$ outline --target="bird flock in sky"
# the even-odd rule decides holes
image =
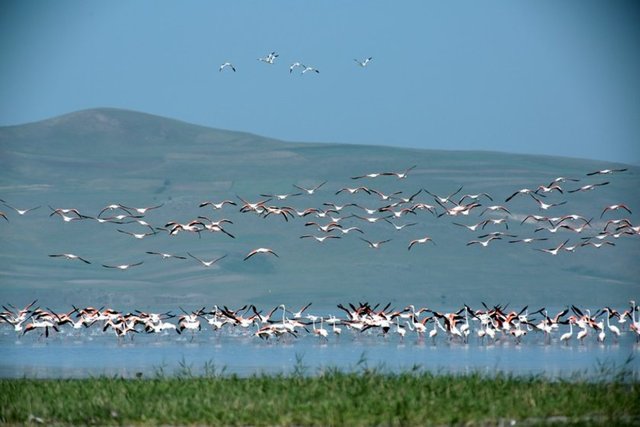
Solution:
[[[397,311],[389,303],[380,309],[379,304],[359,303],[338,304],[337,308],[345,314],[340,317],[333,315],[323,316],[311,313],[311,302],[295,312],[288,310],[285,305],[279,305],[265,314],[254,305],[244,306],[236,310],[215,306],[210,311],[204,307],[189,313],[180,307],[182,314],[142,312],[124,313],[111,308],[73,307],[71,311],[60,313],[34,306],[37,300],[20,309],[10,305],[0,312],[0,322],[12,327],[17,334],[23,335],[31,331],[40,331],[40,337],[48,338],[54,332],[58,333],[64,328],[71,333],[99,329],[104,333],[110,333],[119,339],[139,333],[152,334],[191,333],[191,338],[204,328],[217,332],[227,331],[239,335],[251,335],[265,340],[290,336],[296,338],[303,332],[317,336],[321,340],[328,340],[330,335],[341,336],[344,328],[356,337],[360,334],[388,336],[397,335],[402,341],[408,332],[421,340],[428,336],[435,344],[438,334],[450,342],[468,343],[473,337],[486,344],[493,344],[501,340],[518,344],[530,332],[541,334],[546,345],[555,342],[567,344],[574,338],[582,344],[590,337],[600,343],[604,343],[608,335],[616,343],[627,330],[640,343],[640,322],[635,318],[638,307],[632,299],[629,309],[622,312],[610,307],[603,307],[592,314],[590,310],[572,306],[550,315],[544,307],[530,313],[527,306],[515,311],[501,305],[490,307],[483,303],[482,308],[474,309],[466,305],[454,312],[441,312],[424,307],[416,309],[413,304]],[[574,337],[574,325],[577,331]]]
[[[557,177],[550,182],[515,191],[506,197],[503,204],[494,204],[497,196],[486,193],[462,194],[463,186],[446,195],[438,195],[425,188],[413,188],[405,194],[406,186],[385,194],[372,186],[378,179],[394,179],[405,184],[416,165],[401,171],[368,173],[351,177],[351,182],[359,184],[367,180],[370,186],[359,185],[328,189],[325,181],[307,188],[293,183],[294,192],[281,194],[261,193],[258,201],[249,201],[236,194],[236,200],[203,201],[197,205],[208,212],[186,221],[169,220],[159,224],[152,224],[144,217],[151,211],[162,210],[164,203],[146,207],[133,207],[118,203],[108,204],[92,216],[75,208],[49,206],[49,217],[68,223],[80,221],[93,221],[100,225],[114,227],[114,232],[139,240],[156,238],[160,235],[171,237],[181,233],[193,234],[199,238],[204,234],[218,234],[234,240],[240,231],[231,228],[238,226],[226,218],[211,218],[209,212],[219,213],[226,209],[237,209],[241,213],[293,225],[298,217],[304,223],[303,232],[298,234],[300,241],[327,245],[337,244],[340,239],[353,239],[361,242],[362,247],[381,251],[393,240],[404,240],[406,251],[416,251],[418,246],[445,244],[450,241],[439,242],[430,235],[416,235],[410,230],[421,222],[436,221],[443,217],[451,219],[449,225],[467,230],[475,235],[465,245],[488,248],[498,244],[522,245],[553,256],[589,247],[598,249],[612,247],[619,238],[639,238],[640,227],[631,221],[632,210],[625,202],[601,207],[591,214],[572,212],[554,216],[549,215],[560,207],[570,206],[571,199],[578,192],[606,191],[607,186],[615,185],[613,175],[626,172],[626,168],[601,170],[585,174],[588,180],[610,175],[607,181],[601,179],[586,183],[577,178]],[[146,250],[144,256],[161,259],[192,260],[205,268],[220,264],[230,254],[220,253],[208,258],[189,252],[182,254],[171,253],[166,247],[161,250]],[[274,261],[281,258],[277,246],[282,237],[274,235],[271,247],[247,247],[242,260],[249,262],[256,257],[271,257]],[[99,262],[104,268],[123,271],[144,265],[145,259],[133,259],[126,262]],[[69,251],[49,254],[50,258],[93,264],[86,256]],[[515,198],[530,200],[531,211],[515,214],[508,208]],[[0,199],[2,203],[21,217],[32,215],[40,206],[22,209]],[[0,211],[0,216],[9,223],[10,216]],[[168,247],[170,239],[163,239],[162,244]],[[564,199],[550,202],[551,197]]]
[[[303,217],[304,228],[316,231],[298,236],[299,240],[319,244],[350,238],[360,242],[363,250],[384,251],[387,243],[394,239],[404,239],[406,251],[438,244],[430,235],[411,235],[410,229],[425,217],[433,221],[451,216],[450,227],[462,227],[477,236],[465,244],[486,249],[497,244],[520,245],[554,256],[587,247],[611,248],[619,238],[639,238],[640,226],[632,224],[630,207],[623,203],[596,207],[595,217],[575,212],[556,216],[540,215],[570,205],[574,194],[605,190],[615,184],[615,175],[627,172],[626,168],[598,170],[579,178],[558,177],[549,182],[501,195],[504,204],[494,204],[499,195],[485,193],[462,194],[463,186],[446,195],[438,195],[425,188],[406,188],[417,166],[412,166],[400,171],[371,172],[350,177],[349,181],[357,185],[330,189],[325,181],[309,187],[293,184],[294,191],[286,194],[262,193],[258,201],[249,201],[237,195],[235,200],[201,201],[197,208],[218,213],[226,209],[236,209],[240,213],[290,224]],[[378,331],[383,335],[393,332],[403,337],[408,331],[433,338],[440,333],[452,340],[467,341],[472,333],[481,339],[495,340],[502,336],[519,342],[530,331],[542,332],[548,343],[560,327],[569,328],[557,341],[568,343],[577,327],[576,338],[582,341],[592,333],[601,342],[610,334],[617,339],[630,319],[629,330],[639,337],[640,331],[635,315],[637,307],[633,301],[631,309],[621,313],[609,307],[600,308],[592,316],[591,311],[572,306],[552,316],[543,308],[529,313],[526,307],[517,311],[507,311],[507,307],[498,305],[475,310],[467,306],[449,314],[411,306],[399,310],[390,309],[390,303],[382,309],[365,303],[338,305],[347,317],[311,315],[308,311],[310,303],[297,312],[291,312],[281,305],[264,314],[254,304],[236,310],[215,307],[211,310],[200,309],[177,316],[169,312],[158,314],[141,312],[125,313],[111,309],[75,308],[64,314],[34,306],[35,302],[20,310],[10,305],[0,315],[0,322],[11,326],[20,334],[39,329],[45,337],[67,324],[77,331],[97,325],[105,331],[110,330],[120,337],[133,333],[201,331],[203,321],[216,331],[228,326],[237,326],[263,339],[287,335],[296,336],[304,330],[326,339],[329,333],[324,326],[329,325],[333,333],[340,334],[342,326],[354,332]],[[82,212],[78,208],[49,206],[49,217],[68,223],[88,221],[113,228],[114,232],[136,240],[149,239],[165,234],[164,245],[179,233],[188,233],[201,238],[202,234],[213,233],[233,240],[240,231],[230,229],[237,224],[226,218],[210,218],[204,214],[186,222],[171,220],[159,225],[148,222],[145,216],[152,211],[162,211],[164,203],[141,208],[111,202],[92,216]],[[148,250],[145,255],[161,260],[175,259],[185,263],[190,259],[205,268],[222,263],[230,254],[219,254],[208,260],[188,252],[184,254]],[[256,257],[270,257],[274,262],[283,259],[274,248],[259,247],[248,249],[241,259],[249,264]],[[48,254],[50,258],[92,265],[94,261],[70,252]],[[405,185],[388,194],[375,189],[373,183],[385,179]],[[143,264],[143,259],[124,263],[100,263],[103,268],[125,271]],[[515,198],[530,200],[531,211],[516,215],[509,209]],[[0,198],[2,203],[19,217],[29,217],[42,206],[20,209]],[[0,211],[7,224],[14,218]],[[570,238],[553,238],[558,233],[570,234]],[[392,233],[394,237],[381,237],[378,233]],[[282,237],[273,235],[274,247]],[[524,235],[513,233],[514,228],[525,231]],[[141,228],[129,231],[124,225]],[[536,244],[548,240],[557,240],[548,244]],[[463,220],[474,215],[477,220]],[[275,318],[280,309],[282,318]],[[176,316],[177,324],[169,321]]]
[[[308,66],[299,61],[296,61],[289,65],[289,72],[290,74],[299,69],[301,75],[310,72],[318,74],[321,72],[317,68],[310,66]],[[266,64],[273,65],[279,56],[277,52],[273,51],[263,57],[257,58],[257,60]],[[220,65],[219,72],[221,72],[226,69],[236,73],[237,70],[234,64],[227,61]],[[359,66],[363,68],[367,67],[374,57],[367,57],[361,60],[359,59],[354,59],[355,63]]]

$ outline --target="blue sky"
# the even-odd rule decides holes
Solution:
[[[640,7],[634,2],[570,1],[365,1],[182,1],[152,0],[126,1],[60,0],[47,2],[3,0],[0,6],[0,126],[30,122],[86,108],[117,107],[157,114],[207,126],[251,132],[290,141],[361,143],[420,148],[488,150],[570,156],[640,164],[640,28]],[[288,74],[289,65],[297,60],[320,69],[320,74]],[[273,50],[281,55],[272,66],[256,60]],[[218,66],[227,60],[234,63],[238,71],[218,73]],[[353,58],[374,57],[368,68],[358,68]]]

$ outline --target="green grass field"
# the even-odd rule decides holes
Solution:
[[[446,424],[499,425],[515,421],[529,425],[560,423],[574,425],[638,425],[640,421],[640,383],[623,375],[606,381],[575,378],[570,380],[551,380],[540,377],[492,376],[477,374],[454,375],[413,372],[398,374],[383,373],[374,369],[350,373],[330,370],[318,376],[290,375],[240,377],[214,374],[202,377],[184,375],[146,379],[97,378],[74,380],[0,380],[0,422],[10,424],[25,424],[34,423],[66,425],[90,424],[107,425],[363,425],[439,425]]]

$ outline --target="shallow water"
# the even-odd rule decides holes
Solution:
[[[408,335],[403,341],[397,336],[382,337],[376,334],[346,332],[340,337],[331,336],[325,343],[310,335],[263,341],[256,337],[235,331],[214,332],[207,330],[195,334],[137,335],[132,338],[119,339],[109,332],[103,332],[97,329],[79,333],[65,330],[46,338],[33,334],[19,337],[7,329],[0,332],[0,378],[78,378],[103,375],[125,377],[186,374],[203,375],[214,373],[237,374],[241,376],[264,373],[271,374],[302,372],[309,375],[317,374],[330,367],[346,371],[357,371],[367,368],[378,368],[392,373],[414,369],[454,373],[477,372],[491,374],[499,372],[520,375],[543,375],[554,378],[576,375],[595,378],[603,374],[602,368],[628,369],[637,377],[640,370],[638,359],[640,347],[628,331],[617,342],[597,343],[593,334],[582,344],[575,341],[567,345],[558,342],[559,333],[548,345],[544,343],[542,335],[530,333],[519,345],[507,336],[494,343],[480,342],[474,337],[467,344],[452,342],[439,335],[434,343],[430,338],[417,339],[415,335]]]

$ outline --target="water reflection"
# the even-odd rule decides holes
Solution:
[[[628,332],[617,341],[602,344],[590,339],[582,345],[576,341],[566,346],[554,338],[550,344],[544,344],[542,337],[528,336],[528,340],[518,345],[508,339],[482,343],[472,340],[467,344],[449,341],[442,336],[438,340],[390,337],[383,338],[373,335],[361,334],[353,336],[346,335],[323,342],[312,336],[264,341],[252,336],[229,333],[203,332],[197,335],[137,335],[132,339],[119,339],[96,330],[87,335],[79,336],[72,333],[62,332],[46,339],[33,335],[18,337],[8,330],[0,334],[0,377],[8,378],[25,377],[34,378],[106,376],[134,377],[139,373],[147,377],[162,373],[172,375],[188,370],[190,374],[200,375],[222,370],[243,376],[259,373],[291,373],[304,367],[305,373],[312,375],[326,369],[357,370],[367,367],[396,372],[418,368],[436,372],[450,372],[461,373],[475,371],[486,373],[540,374],[552,377],[566,377],[579,373],[589,376],[597,375],[602,366],[631,369],[637,377],[640,367],[637,356],[640,347]]]

